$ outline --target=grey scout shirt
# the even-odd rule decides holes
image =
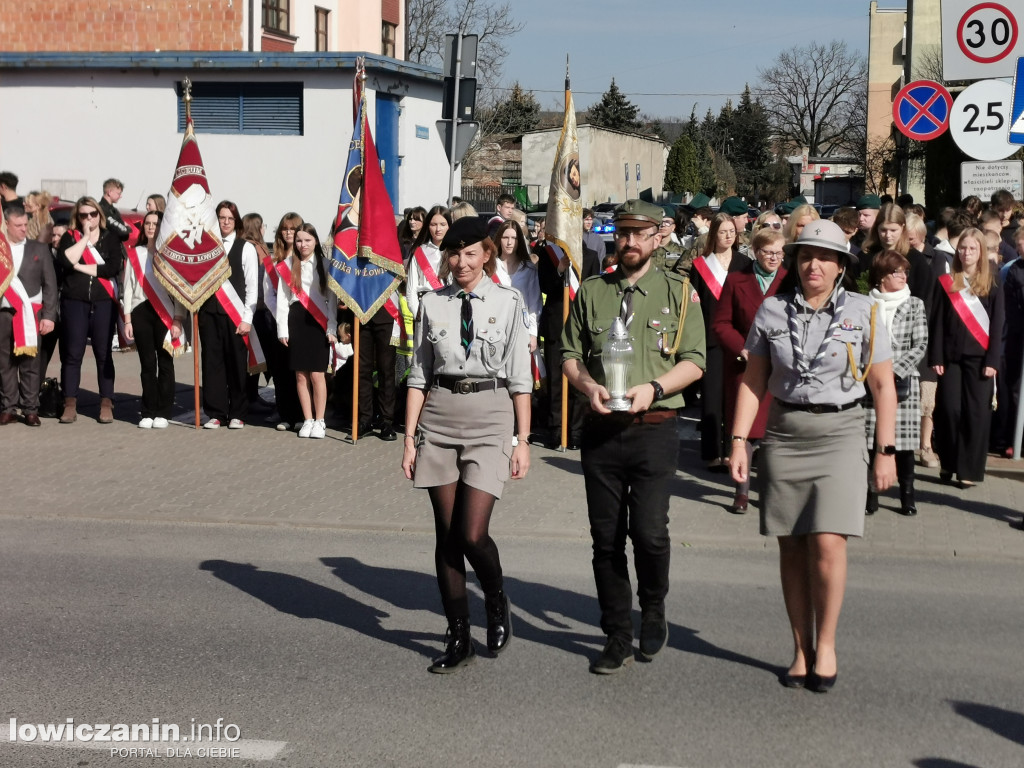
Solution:
[[[436,375],[481,379],[507,379],[510,394],[531,393],[533,386],[525,306],[521,295],[516,289],[494,283],[486,273],[472,292],[478,297],[471,299],[474,330],[474,337],[468,359],[462,346],[460,333],[462,300],[458,296],[461,289],[454,284],[423,294],[415,324],[413,360],[408,379],[408,387],[422,389],[428,387]]]
[[[793,293],[767,298],[758,310],[746,342],[746,348],[750,355],[770,358],[771,369],[767,387],[770,394],[778,400],[796,404],[845,405],[866,395],[864,383],[855,380],[850,369],[847,344],[851,345],[860,376],[867,364],[870,345],[870,323],[871,299],[860,294],[847,292],[840,322],[829,342],[824,358],[812,368],[812,378],[804,380],[797,371],[787,313],[788,304],[795,301],[797,308],[797,326],[807,361],[813,360],[833,319],[834,297],[816,313],[805,303],[801,295]],[[888,334],[878,310],[876,314],[872,364],[891,360],[892,352]]]

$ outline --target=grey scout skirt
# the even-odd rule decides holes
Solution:
[[[465,484],[501,498],[504,482],[509,478],[514,418],[512,401],[507,388],[458,395],[443,387],[432,387],[428,391],[419,422],[419,433],[413,487],[424,488],[448,484],[461,480]]]
[[[770,408],[765,436],[760,446],[759,469],[762,485],[761,534],[771,536],[803,535],[813,533],[830,533],[863,537],[867,486],[868,455],[864,440],[865,418],[863,409],[859,407],[836,413],[817,414],[784,408],[774,401]]]

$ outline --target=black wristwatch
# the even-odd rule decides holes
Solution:
[[[652,380],[648,383],[654,388],[654,396],[652,402],[656,402],[664,398],[665,394],[664,389],[660,383],[656,380]]]
[[[878,446],[878,453],[887,456],[894,456],[897,452],[896,445],[886,445]]]

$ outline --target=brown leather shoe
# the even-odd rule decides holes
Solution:
[[[0,414],[0,426],[8,425],[17,421],[17,415],[11,412],[4,412]]]
[[[98,422],[102,424],[108,424],[114,422],[112,400],[109,398],[102,398],[101,401]]]
[[[32,427],[41,427],[41,422],[40,418],[37,413],[32,412],[25,415],[25,425]]]
[[[63,424],[67,424],[75,422],[77,418],[77,398],[73,397],[65,397],[64,402],[64,409],[62,414],[59,419],[59,423]]]

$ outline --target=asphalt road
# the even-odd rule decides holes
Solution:
[[[514,610],[515,639],[499,660],[482,655],[468,668],[448,677],[426,673],[430,658],[441,650],[444,626],[432,570],[432,537],[421,533],[232,525],[31,518],[4,517],[0,553],[0,702],[0,766],[154,766],[156,758],[117,757],[102,749],[39,747],[10,741],[9,719],[24,723],[176,723],[185,734],[191,722],[235,724],[246,757],[187,760],[187,765],[256,766],[663,766],[670,768],[729,768],[743,766],[918,766],[922,768],[1018,768],[1024,764],[1024,666],[1021,662],[1023,593],[1019,560],[854,552],[841,626],[838,687],[827,696],[782,688],[775,679],[789,660],[789,642],[773,550],[675,548],[669,602],[670,646],[653,661],[608,678],[588,674],[588,662],[602,647],[586,541],[509,535],[499,542]],[[483,641],[482,601],[477,590],[471,602],[477,641]]]

